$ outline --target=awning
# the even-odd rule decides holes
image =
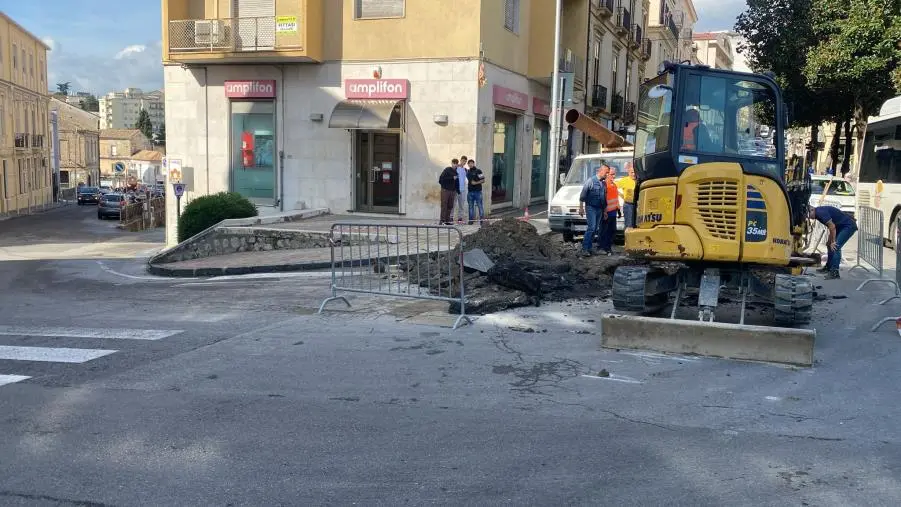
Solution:
[[[345,100],[337,104],[331,114],[328,124],[329,128],[358,129],[396,129],[403,128],[403,113],[404,105],[402,100]]]

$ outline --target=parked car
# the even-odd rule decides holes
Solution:
[[[103,195],[98,205],[98,219],[102,220],[108,218],[115,218],[119,219],[121,216],[121,208],[126,205],[126,199],[124,195],[116,193],[108,193]]]
[[[565,241],[572,242],[577,234],[583,237],[588,225],[585,217],[578,214],[580,193],[585,181],[596,174],[599,166],[603,163],[616,168],[618,178],[627,174],[625,165],[633,160],[633,150],[624,150],[595,154],[579,155],[573,160],[572,165],[563,182],[563,186],[556,193],[550,203],[549,212],[549,226],[552,231],[562,233]],[[624,219],[620,216],[617,220],[617,234],[621,234],[624,230]],[[620,206],[624,203],[620,194]]]
[[[98,204],[100,200],[101,194],[99,187],[90,187],[84,186],[77,189],[77,204],[79,205],[88,204],[86,203]]]
[[[812,192],[809,203],[812,206],[832,206],[838,208],[852,217],[855,217],[857,203],[855,190],[851,183],[839,177],[835,177],[830,175],[811,175],[812,185]],[[823,193],[828,185],[829,188],[824,197]],[[831,186],[829,183],[831,179]]]
[[[104,194],[112,192],[112,188],[109,186],[101,186],[100,189],[99,188],[101,194]]]

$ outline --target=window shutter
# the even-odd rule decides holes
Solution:
[[[514,32],[514,33],[518,33],[519,25],[519,0],[505,0],[505,28]]]
[[[375,18],[385,18],[400,17],[404,16],[405,0],[355,0],[355,17],[360,19]]]

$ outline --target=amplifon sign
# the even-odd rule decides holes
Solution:
[[[533,102],[532,107],[534,115],[549,117],[551,114],[551,110],[550,103],[537,97],[533,97]]]
[[[225,81],[224,85],[227,98],[276,98],[276,84],[275,80],[236,80],[234,81]]]
[[[405,79],[347,79],[344,84],[345,98],[350,99],[392,99],[397,100],[408,99],[410,90],[409,81]]]
[[[522,111],[526,111],[528,108],[528,95],[514,90],[496,85],[493,85],[493,103],[499,105]]]

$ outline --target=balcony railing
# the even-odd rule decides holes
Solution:
[[[251,17],[185,20],[174,20],[169,22],[169,53],[211,53],[257,51],[271,51],[285,49],[303,49],[303,31],[300,25],[294,30],[278,31],[276,17],[269,17]],[[298,15],[298,26],[301,20]]]
[[[29,144],[28,134],[24,133],[15,133],[15,139],[14,144],[15,148],[27,148]]]
[[[597,0],[597,8],[600,15],[605,16],[609,16],[613,14],[615,10],[615,4],[614,0]]]
[[[32,134],[31,137],[31,147],[36,148],[40,148],[44,146],[44,135],[38,134]]]
[[[618,116],[622,116],[624,112],[624,98],[620,93],[615,93],[612,99],[611,108],[611,113]]]
[[[636,23],[633,27],[631,35],[630,42],[633,48],[638,48],[641,44],[643,33],[641,26]]]
[[[641,58],[646,61],[650,59],[652,50],[652,44],[651,40],[646,38],[642,41],[641,54]]]
[[[623,34],[628,32],[631,28],[631,14],[629,10],[625,7],[620,6],[617,10],[616,23],[617,31]]]
[[[584,59],[576,55],[570,50],[566,48],[562,48],[560,56],[560,71],[562,72],[574,74],[574,81],[577,83],[584,83],[585,65]]]
[[[607,108],[607,97],[608,91],[607,87],[600,85],[595,85],[592,90],[591,99],[591,106],[598,108],[605,109]]]
[[[625,105],[623,115],[623,121],[626,123],[632,123],[635,121],[636,111],[636,104],[633,102],[626,102]]]

